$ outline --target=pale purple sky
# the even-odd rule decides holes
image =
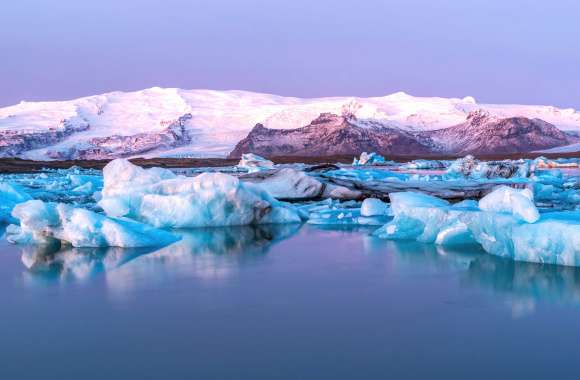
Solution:
[[[17,103],[21,100],[48,100],[67,99],[117,90],[136,90],[154,86],[187,88],[238,89],[305,97],[340,95],[375,96],[401,91],[420,96],[473,96],[480,102],[544,104],[580,108],[580,1],[568,0],[298,0],[5,0],[0,7],[0,106]]]

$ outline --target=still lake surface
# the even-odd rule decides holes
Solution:
[[[183,241],[162,249],[134,250],[57,250],[13,246],[0,241],[0,379],[279,379],[484,378],[577,378],[580,370],[580,269],[517,263],[487,255],[474,246],[453,251],[415,242],[393,242],[372,238],[365,229],[327,229],[310,226],[284,226],[211,229],[185,232]]]

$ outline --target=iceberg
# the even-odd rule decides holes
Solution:
[[[479,207],[481,210],[495,212],[506,212],[512,214],[517,218],[530,223],[536,222],[540,216],[538,211],[534,203],[534,197],[532,191],[526,188],[520,190],[505,186],[500,186],[491,193],[486,196],[479,201]]]
[[[269,193],[273,197],[278,199],[295,201],[313,199],[322,197],[324,190],[324,185],[314,177],[310,176],[303,172],[290,168],[283,168],[270,175],[263,175],[261,174],[241,177],[246,182],[250,182]]]
[[[65,204],[48,203],[38,200],[30,200],[15,206],[12,215],[20,221],[20,226],[10,225],[7,229],[7,240],[16,244],[39,244],[50,245],[58,241],[70,244],[74,247],[143,247],[167,245],[179,239],[175,235],[132,220],[112,218],[84,209]]]
[[[482,161],[476,160],[471,154],[452,162],[446,171],[446,176],[452,178],[490,179],[501,178],[507,179],[510,178],[524,178],[529,177],[532,172],[531,165],[529,160],[519,160],[515,161],[511,160],[497,161]]]
[[[394,215],[393,220],[375,231],[374,235],[381,238],[399,240],[414,240],[426,243],[434,243],[445,246],[464,244],[478,244],[488,253],[518,261],[575,266],[580,266],[580,211],[555,212],[540,214],[533,202],[530,189],[513,189],[501,186],[477,202],[469,200],[452,205],[441,199],[423,194],[407,192],[391,194],[391,208]]]
[[[362,193],[357,190],[352,190],[345,187],[329,183],[324,183],[302,171],[296,170],[292,168],[284,168],[277,170],[263,173],[244,175],[240,179],[245,182],[252,183],[266,191],[275,198],[279,200],[292,201],[300,201],[313,200],[321,198],[327,198],[349,200],[354,200],[362,198]]]
[[[203,173],[194,177],[178,176],[168,170],[160,168],[143,169],[124,159],[118,159],[110,162],[103,170],[104,185],[99,204],[108,216],[115,217],[126,217],[161,228],[186,228],[278,223],[294,223],[301,222],[300,214],[294,207],[274,199],[268,192],[253,184],[242,182],[237,178],[223,173]]]
[[[15,220],[11,217],[11,213],[14,207],[18,204],[27,201],[31,199],[30,195],[26,192],[24,190],[21,186],[5,182],[0,182],[0,223],[9,223]]]
[[[315,204],[301,206],[301,211],[307,213],[307,223],[314,225],[350,225],[379,226],[383,225],[391,218],[387,214],[388,210],[388,206],[380,201],[377,199],[373,199],[383,204],[379,208],[376,204],[373,210],[367,203],[365,215],[363,215],[362,207],[359,202],[352,201],[342,202],[334,201],[327,199],[326,201],[314,203]],[[387,211],[382,207],[387,206]]]
[[[375,198],[366,198],[362,203],[360,212],[362,216],[368,217],[373,216],[379,216],[388,215],[390,210],[388,205],[380,200]]]
[[[274,164],[273,162],[255,154],[251,153],[243,154],[242,155],[241,159],[236,167],[240,169],[246,170],[250,173],[258,172],[264,170],[269,170],[274,168]]]
[[[355,158],[354,158],[352,166],[378,165],[385,164],[386,162],[384,157],[374,152],[370,153],[364,152],[360,155],[359,159]]]
[[[428,170],[445,169],[449,165],[448,162],[440,160],[432,160],[418,159],[407,163],[401,166],[402,169],[409,170]]]

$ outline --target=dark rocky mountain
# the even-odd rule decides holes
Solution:
[[[357,155],[365,151],[372,151],[386,155],[471,154],[524,153],[569,144],[575,141],[574,137],[561,131],[553,125],[539,119],[531,119],[523,117],[499,118],[491,116],[485,111],[480,110],[470,113],[464,123],[451,127],[433,131],[411,132],[375,121],[358,120],[351,115],[339,116],[325,112],[305,127],[287,130],[269,129],[260,124],[256,125],[245,139],[239,142],[228,157],[237,159],[244,153],[253,153],[265,156],[304,156]]]
[[[364,151],[373,151],[385,155],[404,155],[410,153],[426,154],[432,151],[432,147],[426,145],[414,135],[408,132],[397,128],[389,127],[377,122],[358,120],[351,116],[339,116],[328,113],[323,113],[308,125],[302,128],[281,130],[265,128],[262,124],[257,124],[250,132],[247,137],[239,142],[229,156],[231,158],[238,158],[244,153],[250,152],[266,156],[327,156],[345,154],[357,155]]]
[[[531,119],[523,117],[496,118],[481,110],[469,113],[464,123],[448,128],[421,133],[425,137],[431,139],[443,152],[457,154],[490,154],[519,153],[551,148],[568,144],[574,142],[574,137],[563,132],[553,125],[540,119]]]

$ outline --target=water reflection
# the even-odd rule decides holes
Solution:
[[[490,255],[482,255],[470,263],[468,270],[464,279],[464,284],[472,286],[481,287],[492,290],[496,294],[502,296],[512,308],[514,316],[521,316],[535,311],[537,302],[546,302],[570,304],[580,304],[580,268],[519,262],[503,259]]]
[[[25,275],[28,283],[43,283],[47,281],[63,282],[73,280],[86,280],[104,271],[108,287],[125,289],[145,284],[154,284],[170,277],[191,276],[217,279],[225,277],[240,265],[257,260],[264,256],[272,244],[293,235],[300,228],[300,224],[287,225],[249,226],[175,231],[183,238],[179,241],[163,248],[124,249],[120,248],[62,248],[58,245],[48,246],[22,246],[21,260],[27,270]]]
[[[460,279],[459,283],[461,287],[491,292],[495,298],[504,302],[511,308],[514,318],[535,312],[538,303],[580,304],[580,268],[517,262],[487,254],[477,246],[468,246],[449,249],[430,244],[391,241],[387,242],[368,236],[364,246],[370,252],[380,249],[393,255],[392,264],[395,272],[401,272],[407,274],[443,273],[456,272]]]
[[[51,247],[22,247],[21,260],[26,268],[25,277],[29,284],[52,282],[85,281],[100,273],[109,292],[115,295],[124,295],[139,289],[155,287],[184,279],[194,279],[201,284],[206,282],[220,286],[222,282],[240,279],[237,275],[243,267],[263,270],[266,263],[278,263],[275,256],[269,256],[268,252],[278,242],[293,236],[302,226],[295,224],[251,227],[234,227],[178,231],[183,239],[173,244],[159,249],[82,249]],[[294,245],[296,249],[311,250],[314,256],[300,255],[301,259],[314,260],[315,268],[322,260],[334,260],[332,255],[315,255],[322,245],[330,253],[337,244],[342,244],[345,238],[329,238],[326,230],[339,230],[353,239],[361,239],[366,255],[372,255],[372,264],[384,265],[386,276],[395,275],[403,281],[425,281],[431,275],[450,276],[461,289],[492,294],[492,302],[506,303],[516,317],[534,312],[540,303],[580,304],[580,268],[566,267],[515,262],[487,254],[477,246],[458,247],[451,249],[415,242],[387,241],[370,236],[364,228],[347,228],[343,226],[336,228],[306,226]],[[311,247],[307,243],[311,241],[317,242]],[[354,250],[351,255],[361,255]]]
[[[216,282],[226,279],[236,273],[242,265],[254,265],[264,259],[273,244],[292,236],[301,228],[300,224],[275,225],[247,226],[220,228],[212,228],[187,231],[180,231],[181,240],[150,254],[141,256],[121,268],[107,274],[106,279],[108,288],[114,293],[121,294],[140,288],[151,287],[185,278],[195,278],[199,280]]]
[[[114,247],[104,248],[83,248],[61,247],[59,243],[51,245],[39,245],[21,246],[21,261],[27,269],[25,276],[26,281],[31,284],[55,281],[61,282],[86,280],[99,273],[113,270],[141,255],[152,252],[155,248],[136,248],[126,249]]]

